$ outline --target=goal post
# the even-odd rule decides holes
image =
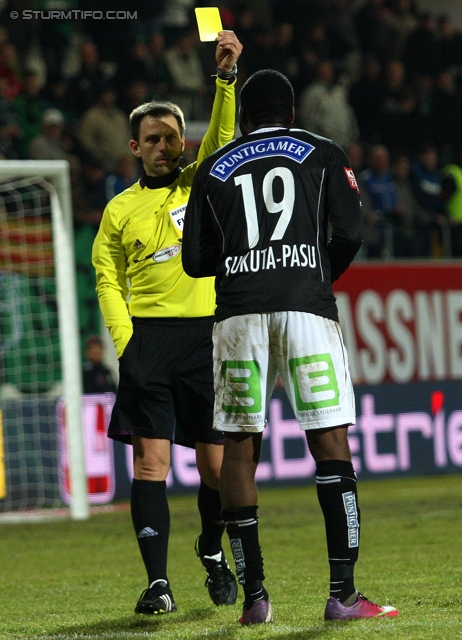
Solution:
[[[73,228],[69,163],[64,160],[0,160],[0,182],[4,184],[11,179],[40,177],[48,190],[51,206],[52,236],[58,317],[61,375],[66,406],[66,421],[67,425],[71,495],[70,511],[72,519],[81,520],[89,517],[84,441],[82,422],[82,389],[81,364],[74,255]]]

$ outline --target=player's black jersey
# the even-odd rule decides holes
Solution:
[[[194,278],[216,275],[217,320],[236,315],[277,311],[304,311],[337,320],[337,311],[331,285],[347,268],[361,244],[361,219],[359,191],[346,155],[338,145],[329,140],[298,129],[265,128],[233,141],[207,158],[197,171],[185,217],[183,241],[183,263],[186,273]],[[331,240],[327,238],[328,222],[332,231]]]

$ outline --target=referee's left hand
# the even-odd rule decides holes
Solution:
[[[231,72],[238,59],[242,51],[243,47],[242,45],[233,31],[224,30],[218,33],[217,39],[216,58],[217,64],[224,72]]]

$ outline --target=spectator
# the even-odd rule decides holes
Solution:
[[[454,24],[449,15],[441,15],[438,20],[438,32],[439,36],[438,43],[438,58],[441,70],[455,73],[460,76],[462,72],[462,33],[455,30]]]
[[[138,169],[137,160],[132,153],[127,153],[118,160],[114,171],[106,176],[104,180],[104,187],[105,199],[108,202],[117,195],[132,185],[138,180],[140,173]]]
[[[330,44],[330,52],[336,68],[343,69],[348,73],[353,74],[356,78],[359,49],[359,45],[356,34],[354,18],[354,0],[336,0],[333,4],[327,25],[327,34]]]
[[[350,167],[353,171],[357,180],[358,180],[361,173],[365,168],[365,157],[364,148],[363,144],[359,142],[353,141],[347,146],[345,150],[348,157],[350,163]]]
[[[135,80],[130,82],[125,86],[119,106],[126,116],[128,117],[133,110],[135,108],[141,104],[149,101],[149,97],[150,95],[147,83],[141,80]]]
[[[80,54],[80,69],[78,73],[69,79],[67,90],[67,104],[69,109],[74,112],[77,118],[81,117],[83,113],[93,106],[97,99],[101,85],[105,84],[106,78],[99,60],[99,53],[95,44],[91,42],[85,42],[81,45]]]
[[[81,164],[81,172],[78,183],[74,186],[75,197],[74,220],[77,225],[82,224],[87,224],[92,226],[97,230],[101,221],[102,215],[107,202],[105,194],[104,181],[106,172],[103,164],[96,158],[89,157]]]
[[[79,159],[70,146],[68,137],[65,131],[65,120],[63,115],[59,110],[53,109],[46,109],[43,114],[41,125],[41,132],[31,140],[27,148],[26,153],[28,158],[40,160],[66,160],[70,163],[71,183],[73,188],[80,173],[81,168],[81,164]]]
[[[430,253],[423,255],[419,252],[420,244],[418,241],[424,216],[415,197],[409,178],[410,164],[409,157],[403,154],[397,154],[392,164],[392,171],[398,202],[393,219],[393,253],[394,257],[404,258],[418,257],[430,257]]]
[[[57,109],[63,113],[67,122],[72,122],[72,116],[67,107],[66,92],[67,94],[67,81],[63,76],[54,74],[47,74],[47,78],[46,83],[41,92],[41,96],[44,102],[46,108],[52,108]]]
[[[438,150],[441,165],[449,164],[452,160],[455,152],[462,143],[462,121],[461,117],[462,109],[462,94],[457,88],[454,76],[446,70],[438,74],[435,91],[433,95],[432,114],[432,129],[431,127],[432,140]]]
[[[207,112],[205,108],[205,96],[206,90],[205,77],[202,67],[199,54],[196,47],[196,33],[190,30],[181,34],[176,42],[165,51],[165,61],[172,79],[172,92],[170,99],[180,107],[184,114],[186,120],[205,120]]]
[[[40,84],[38,74],[34,71],[29,71],[25,73],[23,83],[23,89],[21,93],[14,102],[14,106],[18,114],[18,122],[23,134],[21,140],[20,153],[22,157],[26,157],[26,152],[27,146],[32,139],[40,133],[42,116],[45,109],[45,102],[40,94]]]
[[[372,144],[380,143],[381,129],[380,109],[384,99],[385,89],[381,76],[381,63],[375,54],[370,54],[365,58],[363,72],[361,76],[351,87],[349,93],[349,100],[355,114],[358,123],[360,139]]]
[[[411,163],[409,179],[416,199],[422,212],[419,232],[416,238],[418,255],[428,256],[433,254],[432,242],[433,230],[439,230],[439,240],[441,244],[441,229],[446,220],[444,213],[444,206],[442,198],[442,182],[441,175],[438,169],[438,153],[435,147],[430,145],[424,145],[419,151],[417,159]]]
[[[4,76],[0,76],[0,155],[2,159],[14,159],[19,157],[19,147],[23,137],[23,132],[18,122],[19,118],[17,110],[14,107],[14,102],[9,98],[8,79]]]
[[[294,92],[296,100],[296,103],[298,103],[300,96],[304,90],[316,80],[316,69],[319,62],[314,51],[310,47],[307,43],[303,43],[300,49],[298,57],[298,71],[297,76],[294,80]]]
[[[165,60],[165,37],[160,31],[156,30],[149,37],[148,45],[150,56],[150,62],[153,74],[152,95],[154,100],[163,100],[167,99],[169,89],[172,84],[172,79]]]
[[[273,10],[272,12],[275,25],[284,22],[289,22],[294,25],[294,42],[297,49],[300,49],[306,41],[306,36],[312,25],[326,22],[328,13],[334,4],[335,0],[276,0],[273,4]],[[270,2],[266,4],[270,7]]]
[[[151,92],[155,80],[153,68],[151,62],[148,48],[146,44],[143,40],[138,40],[131,45],[128,55],[119,63],[117,71],[113,80],[113,83],[119,95],[122,95],[128,83],[136,81],[140,81],[146,83]]]
[[[389,257],[392,253],[391,221],[397,212],[398,206],[398,198],[390,167],[389,149],[382,145],[374,145],[371,149],[369,157],[369,168],[359,175],[370,202],[371,207],[365,220],[365,241],[367,245],[365,251],[367,257],[374,258]]]
[[[83,366],[83,390],[85,394],[97,394],[111,392],[115,393],[117,388],[110,370],[103,364],[103,341],[101,337],[97,335],[92,335],[85,341],[86,351],[86,360]]]
[[[126,153],[130,139],[130,132],[125,114],[115,104],[115,92],[111,87],[102,85],[99,90],[96,104],[83,114],[80,125],[80,138],[83,145],[102,163],[106,170],[112,170],[120,157]]]
[[[101,60],[113,62],[117,65],[126,55],[133,38],[133,25],[138,26],[143,19],[144,9],[147,0],[136,0],[136,8],[133,3],[129,4],[121,0],[113,0],[109,4],[107,0],[78,0],[79,10],[94,12],[99,11],[104,15],[107,10],[116,9],[123,10],[135,8],[137,13],[137,20],[103,19],[87,19],[83,22],[86,39],[95,44]],[[155,11],[164,4],[164,0],[150,0],[151,10]]]
[[[274,61],[274,68],[284,74],[290,79],[296,79],[299,71],[299,66],[294,45],[294,29],[292,24],[288,22],[282,22],[277,25],[275,29],[274,52],[273,51]]]
[[[195,5],[194,0],[167,0],[164,5],[164,9],[158,20],[158,24],[160,25],[165,36],[167,47],[173,46],[186,30],[190,28],[191,22],[189,13]]]
[[[250,75],[256,71],[267,65],[272,68],[277,67],[280,61],[277,55],[275,47],[275,35],[272,29],[265,27],[258,27],[255,30],[251,41],[243,51],[243,62],[245,66],[246,74]]]
[[[240,61],[240,72],[243,71],[245,78],[248,74],[247,67],[247,53],[252,49],[255,34],[259,28],[259,24],[256,17],[250,7],[245,4],[240,4],[236,13],[236,30],[240,35],[240,40],[243,45],[243,52]]]
[[[7,80],[6,99],[14,99],[18,96],[22,89],[22,68],[18,56],[16,46],[10,42],[6,42],[0,50],[0,76],[4,76]]]
[[[306,45],[314,52],[316,59],[320,61],[330,59],[331,57],[330,43],[326,33],[326,26],[324,22],[318,22],[312,25],[311,25],[306,35]]]
[[[413,89],[416,101],[416,105],[414,115],[414,125],[415,135],[419,143],[419,148],[423,141],[429,140],[432,124],[432,114],[435,86],[435,80],[431,74],[426,73],[424,74],[417,74],[414,76]]]
[[[459,147],[455,155],[454,161],[444,167],[441,173],[442,177],[442,196],[445,206],[451,233],[451,253],[453,257],[462,257],[462,147]]]
[[[387,61],[384,67],[385,76],[384,85],[385,93],[384,100],[385,108],[387,108],[387,102],[391,102],[399,96],[404,88],[406,88],[406,74],[404,64],[398,60],[395,59]]]
[[[375,54],[382,63],[389,58],[391,37],[392,31],[388,19],[390,12],[388,5],[387,0],[367,0],[358,10],[355,15],[356,30],[361,49],[364,54]]]
[[[61,74],[64,60],[69,47],[74,31],[76,20],[72,18],[66,19],[61,15],[60,20],[52,19],[43,19],[39,21],[40,37],[40,46],[44,56],[48,74]],[[58,9],[67,15],[71,15],[71,11],[79,8],[79,3],[75,0],[39,0],[37,8],[47,13],[51,10]]]
[[[415,4],[413,0],[393,0],[391,4],[391,11],[387,16],[387,21],[390,27],[391,33],[390,51],[392,52],[395,59],[402,61],[407,41],[410,35],[418,26],[418,20],[416,16]]]
[[[403,60],[407,75],[412,81],[417,73],[429,73],[435,76],[439,69],[438,54],[438,46],[435,33],[435,23],[432,14],[428,12],[424,12],[419,17],[419,22],[417,28],[409,34],[405,46],[403,56]]]
[[[409,155],[414,155],[419,143],[417,132],[418,121],[416,115],[417,102],[413,90],[409,87],[404,87],[396,96],[385,101],[381,115],[381,142],[390,149],[396,150],[400,149]]]
[[[391,60],[386,64],[385,73],[385,92],[380,112],[380,126],[381,130],[380,137],[381,143],[391,149],[399,149],[409,154],[415,152],[417,121],[416,117],[417,101],[412,87],[406,83],[405,70],[403,63],[397,60]]]
[[[32,159],[46,159],[59,160],[68,159],[68,154],[65,147],[64,128],[65,121],[62,113],[55,109],[48,109],[43,112],[41,123],[41,132],[30,141],[27,150],[27,156]]]
[[[358,129],[356,119],[346,97],[345,88],[334,81],[334,69],[332,63],[328,61],[324,61],[318,64],[317,73],[317,80],[303,91],[299,99],[298,110],[298,116],[301,126],[319,135],[330,138],[345,148],[353,141],[358,139]]]

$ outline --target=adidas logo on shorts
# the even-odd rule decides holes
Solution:
[[[134,251],[135,250],[140,250],[145,248],[145,245],[138,239],[137,238],[133,246]]]

